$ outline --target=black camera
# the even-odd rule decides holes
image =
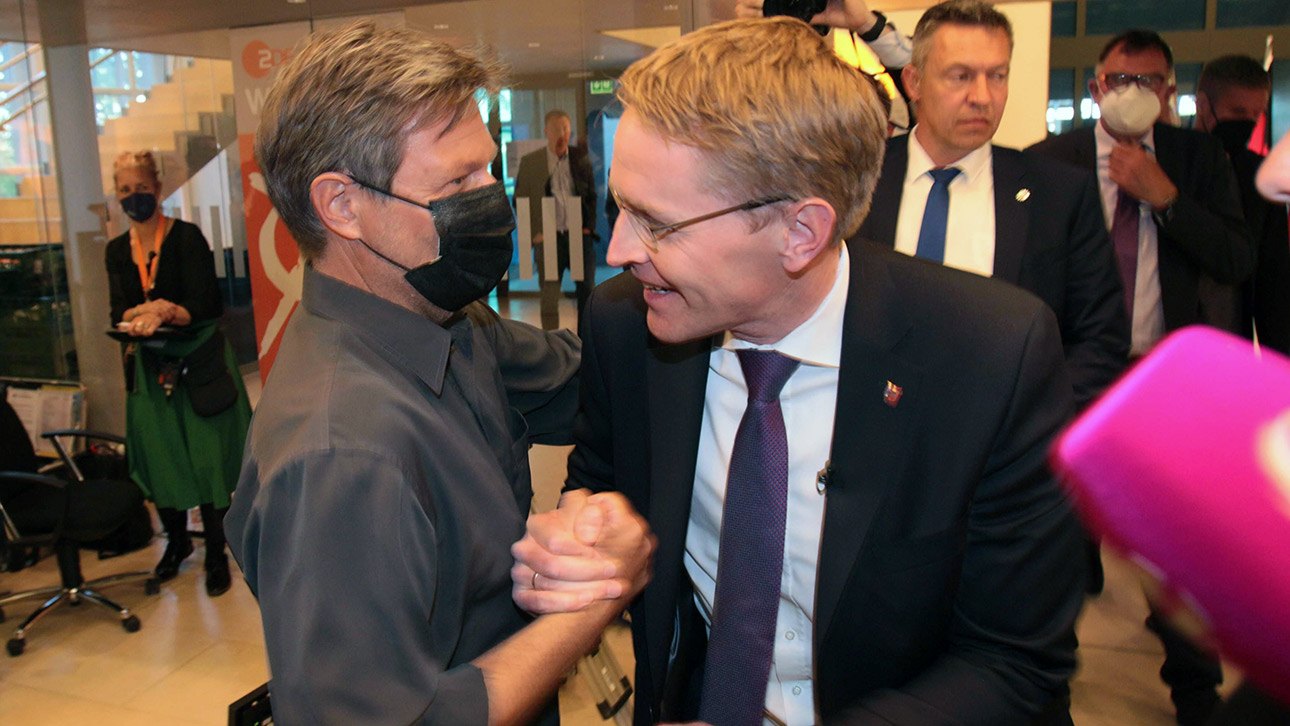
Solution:
[[[765,0],[763,7],[763,16],[768,17],[783,15],[793,17],[809,23],[813,17],[826,9],[828,0]]]

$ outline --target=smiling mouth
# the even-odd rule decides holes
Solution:
[[[641,282],[646,292],[654,294],[663,294],[676,291],[671,288],[651,285]]]

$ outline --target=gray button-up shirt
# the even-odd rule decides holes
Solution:
[[[530,442],[563,443],[575,409],[580,343],[569,331],[546,332],[501,318],[485,306],[473,303],[458,320],[445,327],[306,267],[302,302],[291,320],[253,420],[238,488],[226,521],[229,544],[260,604],[269,662],[276,724],[486,724],[488,704],[482,673],[470,662],[523,627],[528,620],[510,600],[510,545],[522,536],[531,496],[527,451]]]

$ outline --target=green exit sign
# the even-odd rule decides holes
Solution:
[[[589,82],[590,86],[590,94],[595,95],[613,94],[614,90],[614,84],[613,80],[593,80]]]

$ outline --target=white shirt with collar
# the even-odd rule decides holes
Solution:
[[[1151,206],[1143,201],[1139,203],[1138,245],[1130,355],[1135,356],[1145,355],[1165,335],[1165,324],[1159,274],[1158,232]],[[1111,152],[1117,142],[1099,121],[1095,127],[1098,178],[1105,219],[1109,231],[1113,225],[1119,188],[1110,178],[1109,167]],[[1154,157],[1154,129],[1149,129],[1138,141]]]
[[[567,205],[570,198],[574,196],[574,191],[568,150],[563,157],[557,157],[548,144],[546,148],[547,158],[547,168],[549,172],[551,195],[555,199],[556,215],[556,229],[560,232],[568,232],[567,215]]]
[[[782,389],[780,400],[787,436],[789,458],[784,562],[772,666],[766,699],[766,724],[808,726],[817,723],[813,690],[813,629],[816,577],[825,499],[816,487],[817,476],[829,459],[836,405],[843,325],[849,281],[849,256],[844,244],[833,286],[812,316],[775,344],[756,347],[727,333],[721,346],[711,352],[684,562],[696,591],[696,602],[709,628],[713,611],[723,505],[731,455],[738,426],[746,408],[748,392],[736,351],[745,348],[772,349],[802,362]]]
[[[995,233],[994,193],[991,144],[987,143],[950,165],[962,170],[949,184],[950,195],[944,265],[992,277],[994,261]],[[895,250],[911,256],[915,256],[925,207],[933,182],[928,172],[937,167],[918,140],[916,126],[908,135],[908,159],[895,236]]]

